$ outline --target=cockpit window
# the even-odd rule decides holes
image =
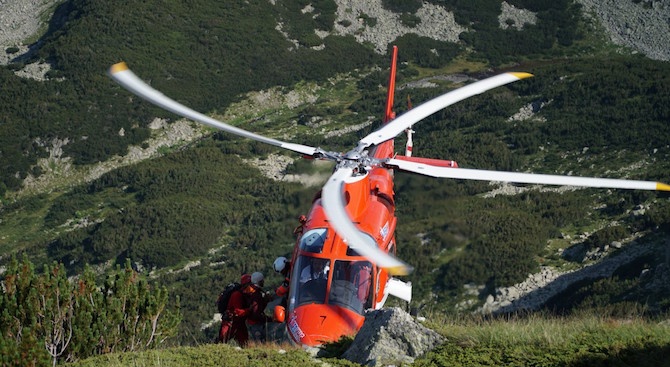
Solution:
[[[370,293],[372,282],[372,264],[368,261],[335,261],[331,286],[328,303],[347,308],[363,315],[364,310],[371,307],[372,299],[371,301]]]
[[[303,234],[300,240],[300,249],[304,251],[315,253],[322,253],[323,247],[327,234],[327,229],[323,228],[316,228],[318,229],[313,229]]]
[[[296,290],[293,297],[290,301],[289,309],[292,309],[300,305],[312,303],[321,304],[325,303],[328,276],[330,271],[330,260],[301,255],[298,258],[294,267],[290,286]]]

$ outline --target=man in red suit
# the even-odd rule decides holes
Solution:
[[[228,302],[225,314],[222,315],[222,323],[219,335],[219,339],[223,344],[234,338],[241,347],[246,346],[249,338],[246,324],[246,320],[249,314],[249,308],[248,299],[243,292],[251,284],[251,276],[248,274],[243,274],[240,281],[241,287],[232,293]]]

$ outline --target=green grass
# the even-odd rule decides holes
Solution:
[[[5,207],[0,207],[0,253],[10,253],[18,247],[22,247],[28,244],[42,242],[53,236],[54,229],[46,229],[43,225],[43,219],[49,207],[49,203],[58,195],[56,193],[45,194],[37,195],[21,199]]]
[[[257,346],[245,349],[241,349],[231,345],[209,344],[196,347],[177,347],[168,349],[126,353],[115,353],[91,358],[68,365],[74,367],[124,367],[128,366],[141,367],[178,366],[221,367],[256,366],[260,367],[267,366],[325,366],[322,362],[313,358],[305,351],[296,347],[271,345],[265,346]],[[346,361],[340,361],[329,359],[329,365],[334,366],[346,366],[351,364]]]
[[[632,319],[615,319],[603,317],[596,314],[589,314],[566,318],[537,315],[507,319],[488,320],[474,316],[461,316],[456,319],[445,317],[437,317],[429,324],[447,338],[447,342],[413,365],[417,366],[491,366],[495,365],[520,366],[662,366],[670,355],[670,326],[658,320]]]
[[[479,316],[467,315],[455,316],[442,314],[434,315],[427,324],[446,338],[445,342],[430,353],[415,360],[412,366],[662,366],[670,355],[670,325],[660,319],[617,319],[602,317],[594,313],[566,318],[536,314],[506,318],[488,319]],[[335,358],[314,358],[298,347],[270,345],[259,345],[246,349],[240,349],[230,345],[207,344],[195,347],[179,347],[141,352],[111,354],[88,359],[70,365],[76,367],[100,366],[108,367],[135,366],[139,367],[184,366],[359,366],[348,361]]]

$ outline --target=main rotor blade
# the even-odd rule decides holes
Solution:
[[[468,85],[449,92],[411,109],[374,132],[365,137],[359,141],[359,147],[363,148],[382,143],[395,137],[402,132],[424,118],[448,106],[475,95],[480,94],[493,88],[533,76],[533,74],[517,72],[510,72],[508,73],[500,74]]]
[[[381,267],[385,268],[392,274],[404,275],[408,274],[413,270],[410,266],[392,256],[379,248],[373,238],[364,234],[355,226],[346,210],[346,206],[344,200],[344,187],[346,180],[352,176],[353,168],[338,168],[324,186],[322,192],[322,204],[327,217],[330,223],[339,236],[345,240],[351,248],[361,255],[364,256]]]
[[[535,184],[581,186],[588,187],[666,191],[670,191],[670,185],[658,182],[617,179],[584,177],[552,175],[509,172],[473,169],[440,167],[431,165],[395,159],[387,159],[384,164],[390,168],[396,168],[403,171],[411,172],[434,177],[473,180],[496,181],[522,183]]]
[[[127,66],[125,62],[121,62],[114,65],[110,68],[109,73],[112,79],[131,92],[144,99],[162,108],[182,116],[230,133],[247,138],[279,147],[309,156],[315,156],[317,149],[312,147],[298,144],[289,143],[262,136],[227,124],[207,116],[191,109],[171,99],[148,85],[136,76]]]

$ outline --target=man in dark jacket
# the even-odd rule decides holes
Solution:
[[[241,347],[246,346],[249,338],[247,328],[245,322],[249,314],[249,306],[247,298],[243,292],[251,284],[251,276],[248,274],[243,274],[240,282],[241,286],[239,290],[235,290],[231,295],[224,315],[222,315],[222,323],[219,335],[219,339],[223,344],[234,338]]]

